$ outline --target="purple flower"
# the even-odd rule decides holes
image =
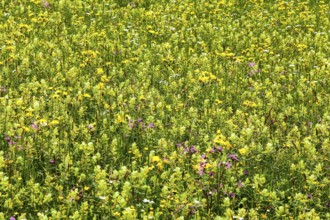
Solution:
[[[203,169],[200,169],[198,172],[201,177],[204,173]]]
[[[42,3],[45,8],[46,8],[50,7],[49,2],[48,2],[44,0],[42,2]]]
[[[251,68],[255,66],[257,64],[253,62],[250,62],[249,64],[249,68],[250,66]]]
[[[16,220],[16,218],[12,216],[11,218],[10,216],[10,220]]]
[[[243,174],[245,175],[249,175],[249,172],[246,170],[244,170]]]
[[[195,147],[195,146],[191,146],[190,149],[190,153],[192,154],[198,151],[197,150]]]
[[[309,199],[313,198],[312,197],[311,194],[308,194],[307,197]]]
[[[154,126],[154,123],[150,123],[148,126],[148,128],[154,128],[155,124]]]
[[[241,180],[239,180],[237,185],[238,185],[239,188],[243,186],[243,184]]]
[[[215,150],[214,148],[211,148],[209,152],[212,154],[216,151]]]
[[[211,177],[214,176],[214,172],[211,171],[209,174]]]
[[[138,118],[137,121],[139,123],[143,122],[142,121],[142,118]]]
[[[201,159],[205,159],[206,158],[206,154],[204,153],[201,157]]]
[[[128,124],[129,128],[133,128],[134,125],[132,120],[130,118]]]
[[[238,161],[238,159],[236,155],[234,154],[230,154],[229,153],[228,158],[233,160],[235,161]]]
[[[225,168],[228,169],[230,169],[232,166],[233,165],[228,162],[225,163]]]
[[[49,164],[55,164],[55,160],[53,159],[52,158],[49,162],[51,163]]]
[[[230,197],[235,198],[235,193],[231,192],[229,194]]]
[[[38,130],[38,126],[34,123],[32,123],[31,126],[34,130]]]
[[[216,149],[220,152],[222,152],[223,151],[222,147],[218,146]]]

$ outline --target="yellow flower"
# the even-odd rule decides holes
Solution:
[[[218,99],[217,100],[216,98],[215,103],[219,105],[223,103],[224,102]]]
[[[101,77],[101,81],[104,82],[108,82],[107,76],[106,75],[102,75]]]
[[[87,98],[91,98],[91,94],[90,96],[88,93],[84,93],[86,94],[83,94],[83,97]]]
[[[160,157],[158,156],[152,156],[151,158],[151,162],[159,162],[160,161]]]
[[[246,148],[242,148],[238,150],[240,154],[244,156],[245,155],[249,152],[248,151]]]
[[[57,120],[53,120],[53,122],[52,120],[50,124],[53,125],[58,125],[59,123],[59,121]]]
[[[246,100],[246,101],[243,102],[243,105],[249,107],[253,107],[251,108],[257,107],[257,104],[254,102]]]
[[[222,147],[229,149],[232,147],[231,145],[222,134],[218,134],[214,140],[214,144],[219,145]]]
[[[96,70],[97,75],[102,75],[104,72],[105,71],[101,68],[97,68],[97,72]]]
[[[116,114],[117,119],[116,117],[115,121],[115,125],[116,124],[124,123],[125,122],[124,117],[123,118],[120,114]]]

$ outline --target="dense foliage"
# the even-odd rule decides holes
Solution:
[[[119,0],[113,1],[91,0],[20,0],[1,0],[0,7],[0,219],[267,219],[329,219],[330,197],[330,142],[329,138],[330,126],[330,9],[327,1],[205,0]]]

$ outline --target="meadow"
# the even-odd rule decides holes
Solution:
[[[314,0],[288,1],[278,0],[111,0],[0,0],[0,219],[20,220],[27,219],[180,219],[330,219],[330,9],[328,1]]]

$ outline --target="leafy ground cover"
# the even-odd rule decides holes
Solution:
[[[0,12],[0,219],[319,219],[329,219],[330,197],[329,169],[330,147],[329,135],[330,117],[330,39],[329,6],[327,1],[183,0],[130,1],[62,0],[29,0],[15,1],[1,0]]]

